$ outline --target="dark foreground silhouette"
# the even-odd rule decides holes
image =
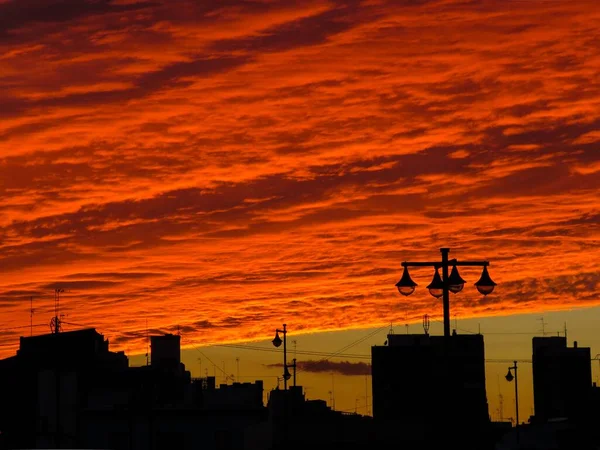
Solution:
[[[533,340],[534,397],[536,415],[517,428],[506,422],[493,422],[489,418],[485,386],[483,335],[431,336],[427,334],[389,335],[385,345],[372,347],[373,417],[331,410],[324,400],[307,400],[300,385],[269,391],[266,406],[263,401],[263,382],[222,384],[217,387],[215,377],[193,379],[180,360],[180,336],[169,334],[151,337],[151,365],[131,368],[124,352],[110,352],[108,341],[93,328],[21,338],[18,354],[0,361],[0,449],[28,448],[151,449],[362,449],[431,449],[452,448],[480,450],[527,448],[532,449],[597,449],[600,443],[595,431],[600,403],[598,389],[591,382],[590,349],[580,347],[567,347],[566,338],[540,337]]]

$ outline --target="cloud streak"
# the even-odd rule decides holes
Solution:
[[[358,376],[371,375],[371,365],[363,362],[338,361],[320,360],[310,360],[298,363],[298,370],[301,371],[315,373],[337,373],[341,375],[352,376]],[[271,364],[266,367],[282,367],[284,364]]]

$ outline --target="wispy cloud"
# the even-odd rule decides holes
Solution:
[[[0,3],[0,82],[3,88],[0,130],[0,244],[0,306],[10,328],[29,324],[29,301],[33,295],[37,320],[46,324],[53,309],[53,286],[70,287],[60,302],[71,321],[113,331],[112,343],[137,342],[147,316],[155,329],[183,329],[195,342],[229,341],[233,325],[238,339],[262,339],[284,320],[307,332],[381,325],[400,318],[411,320],[440,307],[424,289],[433,273],[423,268],[412,273],[419,287],[408,303],[394,291],[403,260],[436,259],[439,247],[449,246],[458,259],[487,259],[498,290],[483,300],[470,285],[452,301],[462,317],[597,305],[591,289],[597,284],[599,162],[600,56],[597,29],[600,13],[594,1],[466,2],[451,0],[376,2],[308,1],[298,5],[287,2],[103,1],[97,2],[14,0]],[[462,275],[472,285],[480,273],[466,269]],[[17,330],[3,341],[16,343]]]
[[[321,373],[336,373],[349,376],[370,375],[371,373],[371,367],[369,364],[362,362],[336,361],[324,360],[310,360],[298,363],[298,370],[306,372]],[[267,367],[282,367],[282,364],[271,364]]]

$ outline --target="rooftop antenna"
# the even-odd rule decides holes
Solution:
[[[503,411],[503,396],[501,392],[500,386],[499,375],[497,375],[498,390],[499,404],[498,412],[499,414],[499,418],[500,422],[504,422]]]
[[[149,366],[149,344],[150,346],[149,339],[149,333],[148,324],[148,320],[146,317],[146,338],[147,344],[146,359],[146,365]]]
[[[334,374],[333,372],[331,373],[332,379],[332,390],[331,388],[332,396],[332,410],[336,411],[335,410],[335,391],[334,378]]]
[[[239,366],[240,358],[238,357],[236,357],[237,373],[237,381],[240,382]]]
[[[423,326],[425,333],[425,335],[428,335],[428,333],[430,326],[430,321],[428,313],[423,316]]]
[[[365,377],[365,400],[366,406],[365,404],[366,414],[370,416],[369,405],[368,386],[368,375],[366,372]]]
[[[60,288],[56,288],[54,294],[55,312],[55,316],[51,319],[50,323],[50,327],[53,334],[59,334],[62,328],[60,315],[59,314],[59,307],[60,293],[64,293],[64,289]]]
[[[564,329],[565,341],[568,342],[567,337],[567,329],[566,320],[564,323]]]
[[[394,323],[390,322],[390,326],[389,333],[387,334],[393,335],[394,333],[393,328],[393,324]]]
[[[33,305],[33,296],[31,296],[30,299],[30,334],[32,337],[33,333],[33,316],[34,312]]]
[[[546,324],[544,320],[544,317],[543,316],[538,319],[539,320],[541,321],[542,329],[542,336],[545,336],[545,324]]]

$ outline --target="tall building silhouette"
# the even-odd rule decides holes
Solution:
[[[111,373],[128,370],[128,360],[123,352],[113,352],[109,350],[109,342],[93,328],[80,330],[20,338],[20,346],[16,355],[0,361],[0,396],[2,403],[0,414],[0,427],[3,445],[7,448],[63,448],[76,446],[79,419],[78,409],[90,386],[94,385]]]
[[[535,420],[543,422],[553,419],[569,419],[576,420],[583,417],[588,411],[588,404],[592,390],[591,355],[589,347],[579,347],[575,341],[573,347],[567,347],[566,337],[553,336],[551,337],[534,337],[532,341],[532,349],[534,405]]]
[[[181,362],[181,356],[180,345],[181,335],[166,334],[164,335],[154,335],[150,337],[151,347],[151,364],[153,367],[168,368],[177,368]]]
[[[464,445],[469,438],[481,443],[481,435],[488,432],[489,418],[485,384],[484,338],[481,334],[471,335],[433,336],[426,334],[389,334],[386,346],[372,346],[372,371],[373,417],[378,423],[397,424],[390,428],[412,441],[431,441],[439,437],[448,440],[460,440]],[[468,437],[464,432],[468,429]]]

